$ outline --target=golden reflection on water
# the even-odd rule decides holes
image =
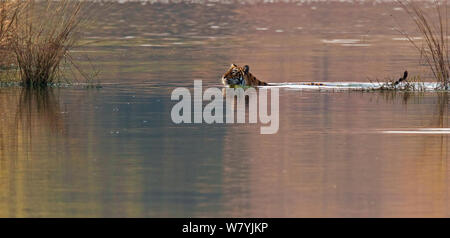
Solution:
[[[437,128],[448,126],[448,93],[407,94],[401,93],[358,93],[282,92],[280,100],[280,131],[273,135],[259,135],[259,124],[228,125],[222,134],[204,135],[183,146],[178,139],[189,138],[194,134],[181,134],[176,130],[178,137],[166,136],[161,141],[150,139],[141,141],[137,138],[109,138],[97,133],[88,136],[91,142],[84,142],[74,135],[79,132],[84,137],[94,130],[93,125],[74,124],[79,120],[84,121],[82,114],[77,115],[72,107],[63,108],[58,95],[64,90],[33,91],[18,89],[2,89],[1,98],[2,105],[0,179],[0,217],[54,216],[170,216],[303,217],[358,217],[421,216],[439,217],[448,216],[448,135],[390,135],[379,133],[382,129],[425,127]],[[148,153],[140,154],[140,143],[160,143],[162,163],[151,160],[159,157]],[[213,147],[203,153],[199,149],[206,143]],[[194,206],[190,193],[200,196]],[[164,126],[160,129],[167,132],[175,129]],[[185,171],[186,167],[198,172],[192,174]],[[353,107],[348,106],[351,101],[360,101]],[[217,167],[219,172],[206,172]],[[222,146],[210,142],[220,140]],[[101,115],[86,113],[93,118]],[[199,198],[216,194],[210,199]],[[63,115],[72,113],[70,119]],[[93,144],[92,139],[103,144]],[[184,153],[195,153],[192,157]],[[203,163],[207,169],[199,167]]]
[[[95,129],[85,123],[96,118],[87,110],[84,115],[77,115],[75,108],[83,108],[87,100],[80,100],[79,96],[73,96],[69,97],[72,102],[67,108],[60,103],[61,93],[68,93],[62,89],[37,89],[1,88],[0,93],[1,117],[0,134],[0,217],[26,217],[109,216],[137,216],[141,207],[129,203],[117,194],[121,192],[128,196],[141,188],[139,177],[135,167],[125,167],[118,172],[114,165],[115,158],[106,152],[92,160],[95,144],[92,140],[94,136],[91,131]],[[123,201],[110,211],[109,206],[119,200]],[[81,96],[88,97],[90,92],[84,91]],[[114,152],[120,148],[112,149],[107,146],[106,150]],[[133,174],[133,180],[122,179]],[[97,161],[104,158],[110,161],[105,163]],[[132,163],[134,159],[130,158],[126,163]],[[114,177],[114,172],[120,177]],[[108,196],[104,197],[105,192]]]
[[[51,156],[49,148],[62,145],[57,142],[57,138],[64,136],[64,124],[60,109],[58,98],[53,89],[42,90],[14,88],[2,88],[0,94],[2,109],[2,122],[0,125],[0,148],[1,178],[0,189],[1,193],[0,214],[1,217],[17,216],[26,216],[26,208],[29,202],[27,196],[31,192],[35,189],[45,192],[45,188],[40,186],[52,182],[51,176],[39,176],[39,173],[32,173],[37,169],[37,171],[52,167],[39,161],[33,161],[33,151],[48,150],[48,156]],[[39,181],[38,183],[32,184],[33,188],[29,186],[30,178],[34,181]],[[32,202],[38,204],[43,201],[36,200]]]
[[[7,154],[2,153],[10,153],[25,152],[30,150],[31,142],[33,134],[35,134],[49,131],[53,133],[60,133],[63,127],[63,123],[57,98],[56,98],[52,89],[44,90],[20,89],[21,88],[7,89],[2,89],[2,117],[3,124],[1,124],[2,138],[1,148],[2,158],[8,158]]]
[[[429,94],[387,93],[364,94],[354,93],[332,97],[341,97],[340,103],[330,102],[333,107],[338,107],[343,110],[321,112],[329,109],[319,109],[316,115],[309,115],[308,111],[297,107],[305,107],[309,103],[299,102],[293,113],[281,116],[279,134],[261,136],[252,129],[240,127],[228,130],[225,137],[224,150],[224,192],[227,216],[288,217],[407,217],[411,216],[444,217],[449,215],[448,207],[450,182],[448,175],[448,135],[433,135],[417,136],[405,135],[387,136],[379,133],[379,128],[404,127],[410,126],[412,121],[402,120],[401,114],[408,114],[408,107],[420,101],[430,103],[430,99],[437,103],[425,109],[432,116],[420,122],[423,126],[437,128],[448,127],[448,93]],[[361,108],[359,115],[354,115],[348,107],[341,107],[346,98],[360,101],[362,107],[376,107],[368,110]],[[331,121],[333,126],[327,129],[327,122],[321,125],[314,125],[311,120],[321,120],[324,115],[327,121]],[[378,121],[377,113],[381,113],[385,117],[396,116],[392,120]],[[366,102],[371,96],[381,100],[376,104]],[[394,105],[400,112],[395,113],[389,104]],[[299,130],[304,124],[311,129]],[[282,100],[281,105],[289,105]]]

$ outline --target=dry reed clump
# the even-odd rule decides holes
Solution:
[[[13,56],[8,46],[9,39],[11,39],[11,34],[14,30],[15,22],[17,18],[18,14],[23,3],[19,1],[9,1],[1,0],[0,3],[0,70],[8,67],[12,64],[13,60]]]
[[[68,65],[73,63],[70,53],[70,49],[72,49],[80,39],[80,29],[89,17],[86,14],[87,3],[82,1],[62,0],[58,1],[46,0],[39,1],[27,0],[21,7],[15,22],[15,28],[11,33],[11,37],[9,43],[10,50],[14,54],[19,73],[20,79],[23,85],[28,87],[45,86],[50,84],[59,82],[61,78],[62,68],[66,62]]]
[[[439,85],[438,89],[443,89],[448,90],[449,84],[449,76],[450,64],[448,50],[448,5],[447,1],[441,1],[435,0],[433,4],[435,16],[429,15],[414,2],[410,0],[396,0],[406,12],[413,20],[423,38],[422,44],[416,43],[410,35],[402,32],[412,44],[419,52],[422,58],[430,69]]]

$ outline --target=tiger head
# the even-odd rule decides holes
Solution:
[[[227,72],[223,75],[222,79],[222,83],[226,86],[233,86],[237,85],[244,86],[246,85],[246,80],[247,76],[249,73],[249,66],[247,65],[243,66],[245,67],[240,67],[234,64],[231,64],[231,66]]]
[[[229,70],[223,75],[222,79],[222,83],[226,86],[232,87],[237,86],[247,86],[254,87],[263,86],[267,86],[268,84],[264,82],[259,80],[249,72],[249,66],[247,65],[240,67],[234,64],[232,64]]]

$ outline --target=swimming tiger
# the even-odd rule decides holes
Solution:
[[[259,80],[249,72],[249,66],[247,65],[240,67],[235,64],[231,64],[231,66],[227,72],[222,76],[222,82],[225,86],[234,87],[238,86],[243,87],[248,86],[246,87],[261,86],[267,86],[268,83]],[[322,86],[330,86],[324,83],[312,82],[304,82],[299,85]],[[405,71],[403,77],[399,79],[392,84],[395,86],[401,82],[406,80],[409,72]]]
[[[231,66],[228,71],[224,74],[222,78],[222,82],[225,86],[234,87],[239,86],[243,87],[248,86],[246,87],[261,86],[266,86],[269,84],[267,83],[259,80],[249,72],[249,66],[247,65],[240,67],[235,64],[231,64]],[[324,86],[326,86],[322,83],[302,83],[303,85]]]
[[[239,86],[266,86],[269,85],[265,82],[259,80],[249,72],[249,66],[247,65],[240,67],[234,64],[231,64],[231,66],[229,70],[223,75],[222,79],[222,83],[226,86],[232,87]]]

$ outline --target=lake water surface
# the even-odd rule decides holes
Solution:
[[[435,130],[448,127],[448,93],[415,93],[324,91],[280,89],[280,121],[278,134],[260,135],[260,124],[174,124],[169,116],[175,101],[170,100],[172,90],[178,87],[193,87],[193,80],[203,80],[203,87],[221,87],[220,78],[232,62],[241,65],[248,64],[252,73],[262,80],[275,83],[320,82],[366,82],[400,77],[405,69],[412,75],[427,75],[420,63],[418,54],[395,28],[415,33],[413,23],[396,4],[387,1],[299,3],[295,2],[246,4],[207,1],[200,3],[128,3],[97,6],[103,13],[97,25],[87,32],[87,45],[77,49],[83,67],[89,68],[91,64],[101,72],[99,79],[103,87],[99,89],[87,89],[79,87],[57,88],[45,91],[27,91],[17,87],[0,88],[0,217],[415,217],[448,217],[450,213],[450,183],[448,161],[448,130]]]

